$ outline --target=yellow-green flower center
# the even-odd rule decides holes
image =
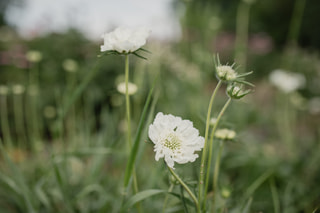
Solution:
[[[176,150],[180,148],[181,146],[181,140],[174,134],[172,133],[168,135],[163,141],[163,146],[164,146],[172,150]]]

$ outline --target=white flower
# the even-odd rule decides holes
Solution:
[[[104,45],[101,46],[101,52],[112,50],[116,51],[120,53],[131,53],[137,50],[143,46],[146,42],[146,40],[149,35],[150,31],[144,28],[142,28],[134,30],[127,28],[117,28],[112,32],[104,34],[102,37],[104,40]]]
[[[236,79],[237,77],[237,72],[231,67],[233,66],[225,65],[220,65],[216,67],[216,69],[217,75],[220,80],[227,81],[232,81]]]
[[[215,136],[215,137],[223,140],[231,140],[235,138],[236,134],[236,132],[232,130],[226,129],[218,129],[217,131],[216,129]]]
[[[26,53],[26,57],[28,61],[36,63],[37,62],[38,62],[42,60],[42,53],[38,51],[34,50],[31,50]]]
[[[64,61],[62,65],[65,71],[70,72],[76,72],[78,68],[78,64],[75,60],[71,59],[68,59],[64,60]]]
[[[279,89],[286,93],[289,93],[301,88],[305,85],[306,81],[304,75],[298,73],[294,73],[278,69],[272,72],[269,77],[270,82]]]
[[[131,95],[135,94],[137,92],[138,88],[136,84],[129,82],[128,83],[128,94]],[[118,84],[117,87],[118,92],[123,93],[121,94],[126,94],[126,87],[125,82],[122,82]]]
[[[169,167],[174,168],[174,162],[181,164],[189,162],[194,162],[198,156],[198,154],[194,154],[195,151],[199,151],[203,148],[204,144],[204,138],[199,135],[199,131],[193,127],[193,123],[188,120],[183,120],[179,117],[174,116],[170,114],[165,115],[160,111],[156,116],[154,122],[149,127],[149,137],[155,145],[153,150],[156,152],[155,159],[158,160],[163,157]]]

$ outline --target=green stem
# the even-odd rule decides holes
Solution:
[[[131,137],[131,124],[130,107],[130,101],[128,88],[129,76],[129,55],[126,55],[125,58],[125,91],[126,107],[127,125],[127,142],[129,153],[132,146]]]
[[[4,141],[7,146],[6,148],[12,149],[12,141],[10,131],[10,126],[8,116],[7,96],[6,95],[2,95],[1,99],[1,103],[0,108],[1,106],[0,112],[1,112],[0,116],[1,120],[1,125],[4,138]]]
[[[167,193],[163,203],[162,213],[165,213],[165,211],[168,199],[170,191],[171,192],[172,192],[174,185],[175,184],[171,184],[168,190],[168,193]]]
[[[200,207],[197,199],[190,189],[182,180],[173,170],[172,168],[168,167],[168,168],[171,173],[176,179],[183,187],[187,192],[190,196],[194,202],[196,206],[198,212],[202,211],[200,209]]]
[[[241,65],[240,69],[242,70],[246,70],[247,56],[247,50],[248,36],[249,20],[249,16],[250,8],[251,4],[241,1],[239,4],[237,12],[236,34],[236,41],[235,56],[237,63]]]
[[[23,106],[24,106],[22,98],[22,94],[15,94],[13,95],[14,115],[16,128],[17,136],[17,142],[19,147],[20,145],[20,148],[27,148],[27,140],[24,128],[24,117]]]
[[[220,144],[218,154],[215,161],[214,173],[213,182],[213,198],[212,203],[213,201],[212,209],[214,213],[215,210],[215,200],[216,196],[215,195],[217,192],[217,185],[219,174],[220,168],[220,164],[221,156],[223,148],[223,141],[220,141]]]
[[[210,119],[213,102],[217,92],[220,87],[222,83],[222,81],[219,81],[215,88],[213,92],[209,103],[206,121],[205,137],[205,141],[201,159],[201,163],[200,170],[199,179],[198,202],[200,206],[201,206],[203,190],[204,170],[204,166],[206,158],[207,147],[208,135],[209,131]],[[199,213],[200,213],[201,209],[199,207],[198,212]]]
[[[227,108],[231,102],[231,100],[233,99],[229,98],[223,107],[218,115],[217,119],[214,125],[213,126],[210,137],[209,146],[209,155],[208,160],[207,171],[205,183],[205,193],[204,200],[208,199],[207,198],[207,192],[209,180],[210,172],[209,172],[211,167],[213,146],[213,139],[215,132],[220,120]],[[214,186],[213,191],[215,191],[215,187]]]
[[[293,43],[294,45],[297,41],[299,34],[303,16],[306,0],[296,0],[295,3],[291,20],[288,36],[287,40],[288,44]]]
[[[127,125],[127,140],[128,156],[130,156],[131,148],[132,148],[131,133],[131,125],[130,106],[130,100],[128,87],[129,79],[129,55],[125,55],[125,85],[126,89],[125,93],[126,105]],[[138,193],[138,185],[135,168],[134,166],[133,169],[132,173],[133,179],[133,189],[135,194]],[[138,212],[141,212],[140,206],[138,202],[137,205]]]

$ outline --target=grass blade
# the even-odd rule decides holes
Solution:
[[[167,193],[167,191],[165,190],[154,189],[150,189],[148,190],[142,191],[136,194],[130,198],[127,202],[122,208],[122,212],[127,210],[132,206],[137,203],[143,200],[152,196],[157,195],[163,193]]]
[[[127,188],[130,178],[132,175],[132,173],[134,165],[138,151],[139,146],[141,141],[141,136],[145,121],[145,119],[150,103],[153,91],[158,78],[156,76],[156,78],[153,83],[150,91],[149,92],[148,96],[141,115],[137,131],[133,146],[131,150],[130,154],[126,168],[124,179],[124,188]]]

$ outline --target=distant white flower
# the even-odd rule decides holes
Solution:
[[[24,94],[25,88],[24,86],[19,84],[16,84],[12,86],[12,88],[13,94],[18,95],[22,94],[23,92]]]
[[[135,94],[137,92],[138,88],[136,84],[129,82],[128,83],[128,94],[131,95]],[[121,94],[126,94],[126,87],[125,82],[122,82],[118,84],[117,87],[118,92],[123,93]]]
[[[8,86],[4,85],[0,85],[0,95],[7,95],[9,93],[9,89]]]
[[[76,72],[78,68],[78,64],[75,60],[71,59],[68,59],[64,60],[62,65],[65,71],[70,72]]]
[[[235,138],[236,134],[236,132],[232,130],[226,129],[218,129],[217,131],[216,129],[215,136],[215,137],[223,140],[231,140]]]
[[[145,45],[147,37],[149,36],[150,31],[144,28],[142,28],[134,30],[127,28],[117,28],[112,32],[104,34],[102,37],[104,40],[104,45],[101,46],[101,52],[112,50],[116,51],[120,53],[125,53],[125,54],[134,52],[140,48],[144,45]]]
[[[306,81],[304,75],[298,73],[294,73],[278,69],[273,71],[272,72],[269,77],[270,82],[279,89],[286,93],[289,93],[301,88],[305,85]]]
[[[36,63],[37,62],[38,62],[42,60],[42,53],[38,51],[34,50],[31,50],[26,53],[26,57],[28,61]]]
[[[232,66],[226,65],[218,65],[216,68],[217,75],[220,80],[225,81],[232,81],[236,79],[237,77],[237,73],[233,68]]]
[[[193,123],[188,120],[182,120],[182,118],[171,115],[172,114],[165,115],[160,111],[156,116],[154,122],[149,127],[149,137],[155,145],[153,150],[156,152],[155,159],[158,160],[163,157],[167,164],[170,168],[174,168],[174,162],[181,164],[189,162],[194,162],[198,156],[198,154],[194,154],[195,151],[199,151],[203,148],[204,144],[204,138],[199,135],[199,131],[193,127]]]

